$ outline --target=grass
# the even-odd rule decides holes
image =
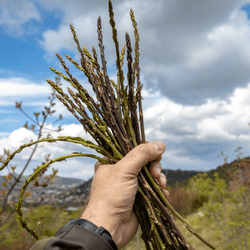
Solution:
[[[198,213],[200,212],[196,212],[184,217],[195,229],[196,229],[198,233],[211,243],[216,246],[220,245],[219,244],[218,240],[214,240],[214,234],[213,229],[212,231],[210,227],[202,227],[203,223],[200,223],[202,219],[202,218]],[[179,220],[176,220],[176,222],[181,231],[184,235],[189,243],[197,250],[209,250],[210,248],[203,243],[189,232]],[[146,250],[145,245],[144,247],[144,242],[141,238],[141,232],[140,228],[138,229],[139,233],[139,248],[137,248],[137,234],[136,234],[131,242],[124,248],[121,250]]]
[[[204,221],[203,223],[204,218],[201,212],[195,212],[185,217],[185,220],[187,220],[199,234],[203,237],[209,242],[217,247],[216,249],[219,250],[218,246],[219,244],[218,240],[214,240],[214,231],[210,228],[212,227],[208,226],[204,227]],[[176,222],[178,226],[186,238],[188,242],[192,245],[194,249],[201,250],[209,250],[210,248],[203,243],[189,232],[185,227],[180,221],[176,220]]]

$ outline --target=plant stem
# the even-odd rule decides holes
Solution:
[[[35,170],[33,174],[26,180],[21,191],[16,208],[16,211],[18,215],[18,218],[23,228],[25,228],[37,241],[39,238],[35,231],[27,225],[27,223],[23,218],[22,210],[21,205],[22,207],[23,198],[22,198],[27,187],[31,181],[35,180],[35,179],[42,170],[46,168],[50,165],[55,162],[59,162],[64,160],[68,158],[75,157],[81,157],[83,156],[92,158],[96,159],[100,162],[104,164],[107,164],[108,162],[102,158],[96,156],[91,154],[75,153],[72,154],[59,157],[44,164]]]

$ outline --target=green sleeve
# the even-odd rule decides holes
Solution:
[[[76,225],[70,225],[62,228],[58,231],[54,237],[44,237],[43,239],[39,240],[34,244],[30,250],[59,250],[57,249],[64,250],[74,249],[83,250],[113,250],[112,246],[99,235],[92,231],[86,228]]]
[[[33,245],[30,250],[43,250],[45,246],[49,241],[53,239],[58,239],[54,236],[52,237],[44,237],[43,239],[36,241]]]

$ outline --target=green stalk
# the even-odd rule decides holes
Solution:
[[[144,240],[146,247],[147,250],[151,250],[151,248],[148,239],[149,239],[148,232],[150,231],[150,227],[148,219],[148,215],[145,205],[144,207],[144,203],[142,195],[138,192],[137,193],[134,204],[134,210],[139,221],[140,227],[141,225],[142,233],[141,238]]]
[[[138,187],[138,192],[140,192],[144,199],[144,203],[145,207],[147,207],[150,212],[149,219],[151,224],[151,228],[150,232],[154,231],[153,236],[157,237],[156,238],[156,241],[158,245],[159,248],[156,249],[162,249],[162,250],[166,249],[164,244],[163,244],[162,240],[159,235],[156,226],[156,224],[160,225],[159,221],[157,220],[156,215],[155,215],[152,207],[148,197],[146,196],[145,195],[139,186]]]
[[[82,45],[82,48],[89,61],[91,62],[93,67],[96,69],[97,69],[97,66],[96,66],[94,58],[93,58],[85,46]]]
[[[137,88],[136,97],[138,101],[139,111],[140,125],[141,131],[142,143],[144,143],[146,142],[145,138],[145,134],[143,117],[141,97],[141,93],[142,85],[140,82],[140,76],[139,57],[139,35],[138,31],[137,24],[134,14],[133,10],[131,7],[130,14],[130,15],[133,27],[134,27],[135,46],[135,57],[134,72],[133,77],[134,75],[133,83],[135,80],[135,72],[136,70],[137,84]]]
[[[120,152],[119,152],[111,141],[107,139],[95,125],[95,123],[91,120],[93,119],[86,119],[86,118],[81,112],[73,103],[68,97],[57,84],[56,85],[53,81],[46,79],[46,80],[61,96],[69,102],[73,109],[74,109],[86,120],[88,120],[90,126],[92,127],[93,131],[94,132],[98,134],[102,140],[104,140],[107,145],[111,148],[114,154],[114,158],[118,159],[122,159],[123,157]]]
[[[89,74],[83,67],[82,67],[74,60],[69,56],[65,54],[65,56],[75,67],[83,72],[84,72],[84,73],[88,78]]]
[[[182,216],[177,212],[174,209],[167,200],[161,191],[159,187],[155,182],[149,172],[146,166],[144,166],[143,169],[144,172],[145,170],[146,175],[150,181],[154,189],[160,197],[160,198],[172,213],[173,214],[182,222],[187,229],[189,231],[198,238],[204,243],[208,246],[213,249],[217,248],[208,242],[197,233]],[[147,189],[151,191],[151,190],[150,186],[146,186]]]
[[[114,162],[117,162],[112,155],[108,153],[108,152],[98,145],[92,143],[92,142],[79,137],[68,137],[62,136],[55,139],[53,138],[45,138],[37,141],[31,142],[27,144],[22,145],[9,156],[0,168],[0,171],[3,170],[14,157],[17,153],[20,153],[23,149],[42,142],[47,142],[51,143],[55,142],[60,141],[70,142],[83,145],[84,147],[88,147],[94,149],[95,149],[96,152],[101,154],[109,158]]]
[[[23,196],[25,191],[27,187],[31,181],[35,180],[39,173],[50,165],[55,162],[59,162],[64,160],[68,158],[74,157],[78,157],[83,156],[92,158],[96,159],[100,162],[104,164],[108,164],[108,161],[104,160],[104,159],[91,154],[75,153],[72,154],[63,156],[62,156],[48,162],[44,164],[40,167],[36,169],[32,175],[26,180],[21,190],[20,196],[19,197],[18,202],[16,206],[16,211],[18,215],[18,218],[23,228],[24,228],[37,240],[39,239],[38,235],[36,233],[32,228],[28,226],[26,221],[23,219],[22,208],[21,208],[23,200]]]
[[[117,75],[119,80],[118,79],[117,90],[117,97],[118,103],[117,101],[118,111],[120,114],[121,115],[120,95],[120,87],[124,92],[124,87],[123,82],[124,78],[123,74],[122,65],[120,60],[119,49],[119,44],[117,38],[117,31],[115,27],[114,14],[113,9],[112,2],[109,0],[109,13],[110,21],[109,21],[112,28],[112,37],[115,44],[117,60],[116,58],[116,64],[118,71]],[[125,48],[124,49],[125,51]]]
[[[88,109],[91,113],[94,121],[96,122],[97,126],[100,130],[105,136],[108,140],[111,140],[111,137],[119,151],[121,149],[119,145],[114,137],[110,132],[108,129],[106,124],[101,118],[98,114],[98,113],[90,102],[85,94],[79,89],[78,90],[81,96],[81,100],[87,105]],[[81,110],[85,107],[81,106],[80,101],[78,100],[76,96],[70,88],[68,88],[68,91],[72,97],[75,101],[77,105],[81,108]]]

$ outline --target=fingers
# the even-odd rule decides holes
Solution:
[[[152,177],[156,179],[160,179],[160,175],[162,170],[162,166],[160,162],[155,162],[155,161],[151,163],[150,166],[149,171]]]
[[[162,189],[163,196],[164,195],[167,199],[169,196],[169,191],[165,190],[167,189]]]
[[[162,157],[162,155],[161,155],[156,159],[153,161],[161,161]],[[146,141],[146,143],[151,143],[147,141]]]
[[[160,162],[155,162],[155,161],[150,164],[150,166],[149,171],[152,177],[156,179],[159,183],[160,187],[163,188],[162,191],[165,197],[167,198],[169,195],[169,193],[166,189],[165,191],[167,181],[166,177],[162,172],[161,174],[162,169],[162,166]]]
[[[159,181],[159,183],[162,188],[166,188],[166,185],[167,181],[165,176],[162,172],[161,175],[158,181]]]
[[[162,154],[161,156],[154,160],[154,161],[158,162],[162,160]]]
[[[156,179],[159,183],[162,188],[165,188],[166,186],[167,181],[166,177],[162,172],[161,174],[162,168],[162,166],[160,162],[152,162],[150,165],[149,171],[152,177]]]
[[[157,141],[149,143],[143,144],[141,144],[132,150],[121,160],[117,163],[117,164],[123,168],[124,167],[125,167],[127,172],[131,172],[138,174],[142,167],[146,165],[148,162],[153,161],[160,158],[163,153],[165,150],[165,146],[162,142],[158,141]]]

